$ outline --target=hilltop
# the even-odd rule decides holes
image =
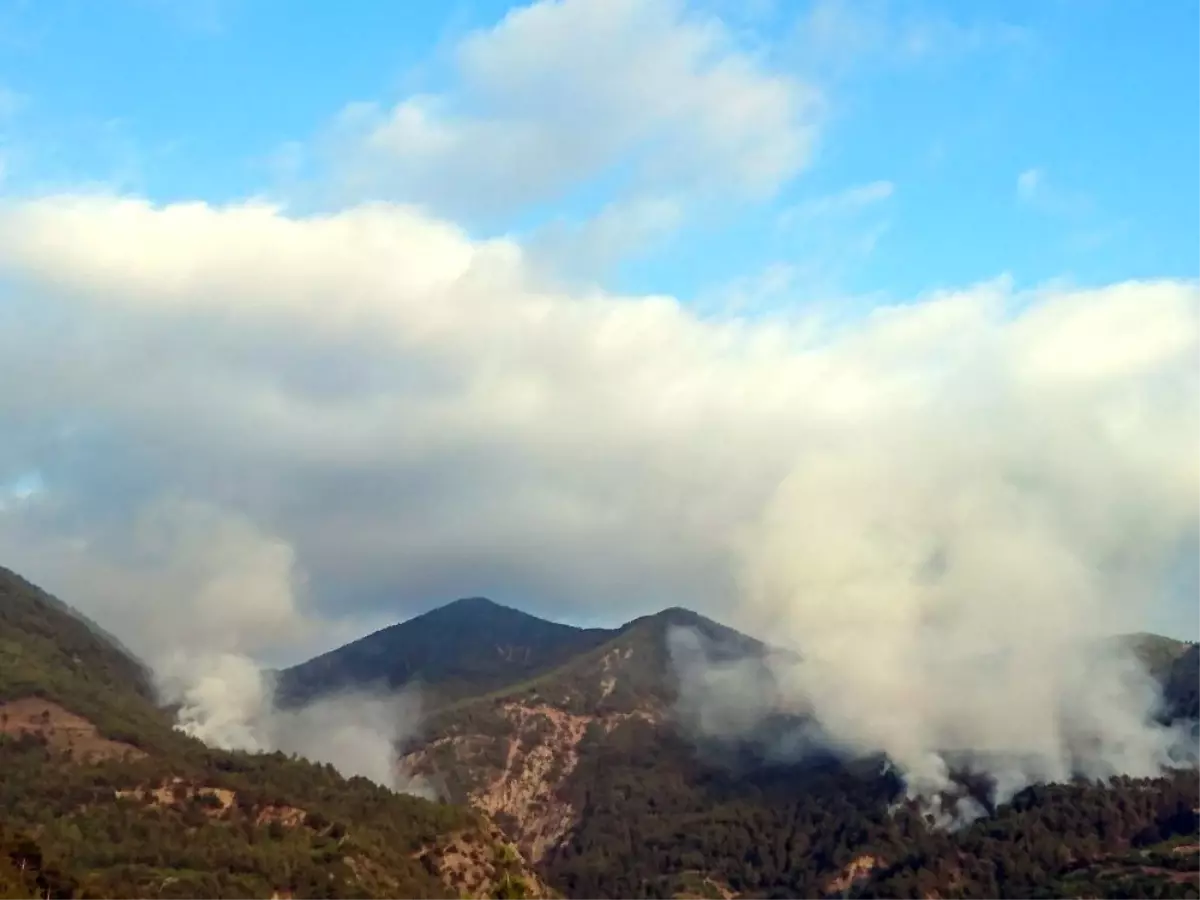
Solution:
[[[439,698],[447,700],[484,693],[550,669],[612,637],[608,629],[582,629],[541,619],[483,598],[464,598],[384,629],[278,673],[277,694],[282,705],[298,705],[318,695],[350,687],[369,687],[393,689],[413,682],[433,688]]]
[[[767,695],[775,688],[764,660],[777,650],[687,609],[671,608],[612,629],[575,630],[477,600],[452,604],[407,624],[453,660],[463,654],[471,616],[507,618],[509,646],[522,646],[522,628],[539,635],[561,627],[578,650],[566,658],[547,653],[525,669],[511,668],[498,648],[480,656],[478,690],[440,693],[438,681],[424,668],[422,681],[436,698],[419,739],[404,747],[403,765],[439,785],[446,798],[487,812],[554,888],[569,896],[826,896],[853,889],[858,896],[1026,896],[1095,891],[1098,897],[1152,889],[1166,896],[1197,896],[1195,869],[1195,771],[1147,781],[1120,780],[1107,787],[1083,784],[1032,788],[957,835],[930,828],[915,805],[905,805],[894,776],[882,773],[879,758],[846,763],[826,754],[808,754],[801,764],[772,758],[767,741],[703,742],[681,722],[676,654],[702,653],[709,660],[739,664],[739,676],[760,679],[750,694]],[[1140,634],[1126,639],[1167,687],[1168,706],[1186,710],[1187,665],[1194,665],[1195,645]],[[364,656],[358,657],[365,684],[379,679]],[[394,656],[385,660],[390,672],[415,670]],[[971,787],[986,800],[986,783]]]
[[[0,835],[0,896],[643,896],[658,897],[885,896],[1200,896],[1196,770],[1183,770],[1161,778],[1029,787],[998,808],[990,803],[987,779],[961,780],[988,813],[960,831],[936,828],[877,757],[847,762],[829,753],[779,757],[763,739],[702,741],[686,719],[678,667],[692,657],[736,665],[750,704],[771,696],[770,646],[686,609],[670,608],[611,629],[581,629],[544,620],[481,598],[457,601],[280,674],[295,702],[352,687],[421,685],[431,702],[421,735],[399,750],[403,767],[438,784],[446,804],[396,794],[361,778],[343,779],[331,767],[275,754],[228,753],[209,748],[173,729],[169,712],[157,706],[150,673],[120,643],[63,603],[6,570],[0,570],[0,803],[7,813]],[[1195,715],[1197,645],[1139,634],[1127,638],[1165,688],[1165,715]],[[795,731],[795,719],[780,721],[776,737]]]
[[[497,828],[477,811],[395,794],[362,778],[344,779],[328,766],[272,754],[229,753],[210,749],[173,729],[169,714],[157,706],[147,669],[104,632],[63,603],[8,570],[0,569],[0,806],[6,813],[0,832],[0,896],[182,897],[255,896],[395,897],[540,896],[548,892]]]

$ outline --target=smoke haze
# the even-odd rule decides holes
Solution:
[[[930,801],[949,788],[952,769],[991,776],[998,803],[1032,782],[1059,781],[1072,777],[1149,776],[1199,756],[1192,729],[1158,724],[1160,689],[1124,643],[1106,639],[1131,625],[1130,612],[1163,592],[1163,579],[1194,514],[1194,495],[1155,494],[1162,475],[1149,469],[1171,459],[1139,452],[1137,434],[1094,428],[1102,406],[1046,421],[1022,412],[1021,384],[1013,383],[985,403],[987,416],[1003,415],[1016,428],[998,434],[951,395],[937,398],[948,416],[973,429],[946,435],[902,415],[880,422],[876,440],[838,434],[801,455],[756,522],[739,537],[742,587],[732,620],[786,651],[766,658],[767,680],[757,664],[706,661],[694,635],[672,635],[671,652],[684,685],[681,703],[686,717],[704,733],[747,734],[765,715],[779,710],[811,716],[820,730],[801,735],[800,748],[818,743],[849,756],[885,753],[913,795]],[[961,808],[943,811],[950,821],[977,814],[965,797]],[[1174,459],[1182,483],[1193,484],[1194,464]],[[1148,410],[1151,396],[1126,397]]]
[[[802,656],[773,672],[784,704],[811,711],[829,740],[848,753],[886,752],[916,792],[946,783],[947,753],[965,757],[1010,784],[1080,772],[1152,772],[1166,761],[1173,736],[1154,725],[1151,687],[1119,654],[1094,651],[1100,638],[1172,621],[1176,634],[1196,635],[1195,602],[1169,587],[1194,569],[1200,514],[1200,299],[1195,282],[1174,280],[1017,291],[1004,279],[878,308],[860,318],[813,316],[754,321],[705,318],[674,298],[567,292],[539,281],[516,241],[481,241],[411,208],[377,205],[300,218],[261,204],[154,204],[104,196],[49,198],[0,208],[0,265],[30,287],[0,333],[0,368],[15,385],[26,371],[54,372],[22,393],[0,394],[0,417],[20,439],[0,449],[14,472],[36,460],[47,487],[0,509],[0,552],[155,660],[181,644],[191,658],[300,659],[449,598],[485,594],[566,620],[643,614],[645,597],[672,598]],[[261,687],[229,685],[207,672],[203,697],[230,703],[204,722],[263,741]],[[741,729],[743,711],[701,714],[707,728]]]
[[[322,697],[299,708],[280,709],[275,703],[273,679],[250,659],[230,654],[178,660],[159,669],[160,689],[165,701],[179,705],[178,728],[216,748],[257,752],[281,752],[332,765],[344,777],[362,776],[382,786],[431,799],[437,799],[432,785],[399,769],[397,749],[418,733],[421,712],[419,692],[415,688],[387,693],[356,691]]]

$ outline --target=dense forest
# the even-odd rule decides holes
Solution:
[[[515,839],[532,843],[528,820],[553,821],[555,808],[572,819],[570,831],[539,862],[548,882],[568,896],[629,897],[713,896],[774,897],[818,896],[971,897],[1080,896],[1200,896],[1200,837],[1194,808],[1200,804],[1200,787],[1194,769],[1154,780],[1036,786],[957,832],[931,827],[919,808],[902,802],[901,786],[876,759],[847,763],[828,756],[789,766],[763,759],[763,742],[699,744],[671,715],[675,689],[664,637],[673,624],[698,629],[713,648],[743,659],[763,646],[684,610],[669,610],[631,623],[609,641],[559,667],[500,691],[444,707],[431,720],[427,749],[413,757],[457,799],[482,801]],[[1194,645],[1137,635],[1135,649],[1167,687],[1167,712],[1186,714],[1195,695]],[[987,808],[991,784],[963,777],[964,786]]]
[[[450,653],[439,670],[452,686],[427,724],[425,763],[451,798],[464,802],[492,792],[482,812],[395,794],[363,778],[343,779],[332,767],[276,754],[229,753],[213,750],[173,729],[141,665],[98,627],[12,574],[0,569],[0,849],[0,897],[485,896],[706,897],[1200,897],[1200,781],[1194,769],[1155,779],[1032,786],[962,829],[937,828],[877,758],[848,763],[826,755],[786,766],[763,756],[762,742],[699,744],[671,715],[674,689],[665,636],[673,624],[698,629],[720,653],[759,654],[764,646],[685,610],[669,610],[604,634],[573,634],[569,659],[551,646],[552,630],[534,628],[528,649],[521,643],[524,614],[467,603],[433,618]],[[1197,647],[1142,635],[1139,647],[1166,688],[1165,716],[1195,709]],[[484,637],[454,623],[481,610],[508,630],[489,656],[478,650]],[[400,644],[438,641],[427,620],[387,636]],[[540,835],[535,868],[525,861],[530,821],[553,822],[563,825]],[[986,806],[991,787],[984,779],[963,777],[961,786]],[[419,671],[421,659],[388,663],[399,673]],[[361,669],[360,647],[348,657]]]
[[[804,766],[749,766],[737,771],[700,762],[682,741],[663,736],[636,719],[582,750],[579,767],[563,784],[563,796],[582,810],[578,827],[546,864],[552,883],[571,896],[668,897],[686,893],[772,897],[847,895],[867,897],[1200,897],[1200,836],[1196,811],[1200,784],[1193,769],[1154,780],[1117,779],[1107,784],[1081,783],[1032,787],[962,830],[933,829],[915,805],[900,803],[899,784],[868,762],[851,768],[829,758]],[[838,880],[838,876],[857,872],[863,877]],[[982,798],[988,785],[973,785]]]
[[[271,897],[353,897],[538,896],[543,888],[494,828],[473,811],[396,794],[363,778],[343,779],[332,767],[276,754],[229,753],[212,749],[174,730],[167,714],[155,706],[145,671],[121,647],[73,611],[10,572],[0,569],[0,804],[0,897]]]

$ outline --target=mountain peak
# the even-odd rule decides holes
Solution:
[[[442,608],[472,609],[491,608],[508,608],[486,597],[480,596],[470,596],[457,599],[446,604]]]
[[[519,681],[560,664],[610,638],[611,631],[581,629],[540,618],[480,596],[460,598],[379,631],[280,673],[279,695],[286,705],[297,704],[320,694],[365,684],[396,688],[411,682],[421,683],[447,701],[464,694],[485,693],[511,681]]]
[[[743,655],[760,655],[766,648],[761,642],[690,609],[674,606],[633,620],[622,627],[621,632],[640,631],[646,629],[662,633],[671,628],[684,628],[697,632],[713,644]]]
[[[518,610],[504,605],[482,596],[471,596],[457,599],[443,605],[434,608],[416,617],[412,621],[433,615],[465,615],[494,614],[501,611],[522,616],[528,615]],[[392,627],[399,627],[407,623],[400,623]]]

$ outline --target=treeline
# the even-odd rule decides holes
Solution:
[[[415,854],[445,842],[452,833],[479,829],[477,819],[469,811],[394,794],[362,778],[344,780],[329,767],[276,755],[227,754],[209,751],[174,765],[164,759],[112,760],[93,765],[77,765],[49,748],[37,735],[0,739],[0,806],[5,812],[7,866],[0,857],[0,889],[52,897],[245,897],[287,892],[299,897],[346,897],[379,896],[436,897],[452,895],[444,882]],[[149,792],[165,787],[160,797]]]
[[[900,804],[900,784],[868,764],[853,770],[826,759],[804,767],[759,765],[739,771],[701,761],[686,743],[633,720],[582,751],[579,767],[565,783],[562,796],[580,810],[580,823],[570,839],[546,864],[552,883],[570,896],[671,897],[702,875],[712,888],[758,897],[822,896],[849,864],[872,856],[870,874],[833,892],[865,897],[1039,897],[1062,896],[1142,896],[1197,897],[1195,852],[1179,854],[1167,844],[1200,841],[1195,810],[1200,787],[1195,770],[1151,780],[1117,779],[1106,785],[1081,783],[1032,787],[986,817],[957,832],[933,829],[915,806]]]

